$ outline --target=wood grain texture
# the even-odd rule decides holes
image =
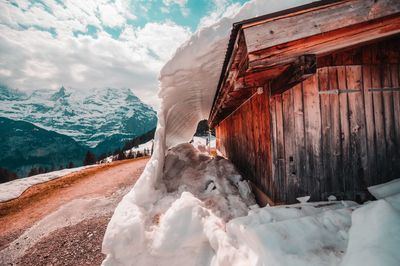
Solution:
[[[343,1],[327,6],[322,6],[301,14],[291,15],[264,22],[264,23],[243,29],[246,40],[249,53],[260,50],[269,48],[281,44],[315,35],[329,32],[338,29],[399,13],[400,7],[397,0],[382,0],[378,1],[372,0],[352,0],[348,1]]]
[[[400,75],[399,37],[327,55],[319,60],[322,64],[315,75],[281,94],[271,96],[268,80],[264,86],[264,94],[256,95],[223,121],[217,128],[218,149],[225,151],[225,155],[234,162],[238,169],[275,203],[294,203],[297,196],[311,195],[311,200],[326,200],[329,195],[334,195],[339,199],[349,199],[362,202],[371,198],[366,187],[398,178],[400,170]]]

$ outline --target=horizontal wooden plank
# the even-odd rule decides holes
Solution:
[[[248,28],[244,28],[244,33],[246,40],[248,52],[252,52],[272,47],[281,44],[319,34],[361,23],[395,14],[400,12],[400,6],[398,0],[351,0],[349,1],[343,1],[313,9],[307,12],[293,16],[290,15],[270,21]]]
[[[340,29],[329,32],[329,34],[321,34],[290,42],[251,53],[248,55],[249,59],[249,68],[247,71],[270,68],[283,64],[289,64],[297,59],[297,57],[303,54],[310,54],[323,55],[333,51],[343,49],[347,47],[358,46],[370,41],[389,36],[395,35],[400,33],[400,16],[399,14],[392,17],[370,21],[363,24],[362,25],[352,26],[350,28]]]

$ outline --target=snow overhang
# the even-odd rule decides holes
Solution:
[[[316,68],[319,57],[334,51],[361,45],[371,41],[400,33],[400,3],[396,0],[329,0],[317,2],[285,10],[233,24],[229,43],[209,118],[209,127],[214,127],[239,107],[261,87],[268,93],[280,93],[308,77]],[[281,87],[285,83],[289,85]]]

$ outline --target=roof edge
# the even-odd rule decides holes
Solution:
[[[244,24],[254,23],[260,21],[274,18],[290,14],[296,12],[300,11],[314,8],[322,6],[346,1],[347,0],[322,0],[318,1],[315,1],[308,4],[298,6],[270,13],[260,16],[248,19],[233,23],[231,32],[226,53],[225,52],[225,57],[217,87],[217,88],[210,111],[208,120],[210,120],[217,99],[224,79],[225,73],[228,67],[229,62],[232,55],[235,42],[241,29]]]

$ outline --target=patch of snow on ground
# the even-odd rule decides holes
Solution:
[[[138,152],[144,155],[150,155],[154,144],[154,140],[151,140],[147,142],[142,144],[141,144],[137,147],[124,151],[125,156],[127,156],[131,153],[136,155]],[[101,160],[99,163],[110,163],[118,159],[118,155],[111,155]]]
[[[95,165],[88,165],[90,166],[76,167],[78,168],[65,169],[46,173],[23,178],[0,184],[0,202],[5,202],[17,198],[26,190],[30,187],[38,184],[42,183],[76,172],[89,168],[97,166]]]

